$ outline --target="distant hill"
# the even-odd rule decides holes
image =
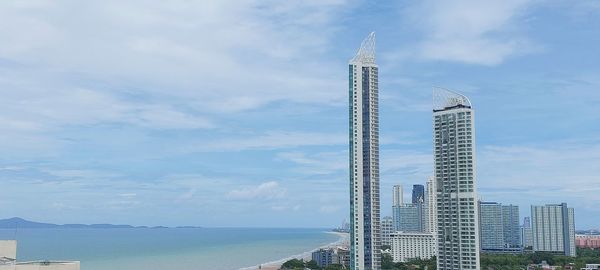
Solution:
[[[47,223],[43,223],[31,221],[26,220],[18,217],[6,219],[0,219],[0,229],[31,229],[54,228],[62,228],[85,229],[100,229],[129,228],[145,228],[158,229],[169,228],[162,226],[151,227],[145,226],[118,225],[108,224],[66,224],[62,225]],[[199,228],[201,227],[185,226],[185,228]]]

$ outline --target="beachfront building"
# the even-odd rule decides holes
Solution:
[[[371,33],[362,43],[356,55],[349,63],[349,111],[350,125],[349,134],[350,204],[351,233],[350,237],[351,257],[350,269],[361,270],[377,270],[381,268],[380,233],[379,162],[379,144],[378,67],[375,61],[375,34]]]
[[[435,238],[431,233],[411,232],[396,232],[392,234],[392,257],[394,262],[405,262],[410,259],[420,258],[423,259],[429,259],[436,255],[436,243]]]
[[[433,121],[434,151],[434,168],[437,196],[438,233],[437,270],[449,270],[480,269],[479,256],[479,224],[476,187],[475,160],[475,144],[474,111],[467,97],[452,91],[439,88],[434,88]]]
[[[381,240],[382,246],[387,245],[387,246],[391,246],[391,235],[394,231],[393,219],[389,216],[386,216],[382,218],[381,223]]]
[[[548,204],[544,206],[531,206],[532,231],[533,237],[533,251],[543,251],[563,254],[566,256],[576,257],[575,236],[574,209],[568,207],[566,203],[560,204]]]
[[[319,267],[325,267],[329,265],[333,264],[333,258],[335,253],[333,249],[320,249],[313,252],[312,253],[312,260],[316,262]]]
[[[350,253],[349,249],[340,247],[338,247],[335,252],[334,261],[333,263],[336,264],[341,265],[345,268],[349,268],[350,264]]]
[[[17,262],[16,258],[17,252],[17,242],[13,240],[0,240],[0,270],[80,270],[80,262],[76,261],[41,261],[21,262]]]

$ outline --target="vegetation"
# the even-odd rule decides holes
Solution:
[[[516,255],[508,254],[481,254],[481,269],[488,270],[516,270],[525,269],[526,266],[530,264],[538,264],[545,260],[550,265],[554,265],[563,267],[570,264],[574,264],[575,269],[580,269],[591,263],[600,263],[600,250],[582,249],[577,249],[577,257],[571,257],[544,252],[525,253]]]
[[[419,259],[412,259],[404,263],[400,262],[394,263],[391,254],[382,254],[382,270],[408,270],[419,269],[436,270],[436,257],[427,260]]]
[[[306,269],[317,270],[344,270],[343,266],[341,265],[335,264],[324,267],[319,267],[317,263],[313,260],[306,262],[302,260],[294,259],[287,261],[281,266],[281,269],[286,270],[302,270]]]
[[[549,264],[563,267],[570,264],[574,264],[575,269],[581,269],[587,264],[595,263],[600,264],[600,250],[584,249],[577,249],[577,257],[571,257],[544,252],[529,252],[515,255],[511,254],[481,254],[481,270],[520,270],[525,269],[530,264],[538,264],[545,260]],[[414,259],[404,263],[394,263],[390,254],[382,254],[382,270],[436,270],[436,258],[434,257],[428,260]],[[331,265],[323,268],[319,267],[315,261],[304,262],[303,260],[293,259],[286,262],[282,265],[282,269],[289,270],[302,270],[307,268],[314,270],[339,270],[346,269],[339,265]]]

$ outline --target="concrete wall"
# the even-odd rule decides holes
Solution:
[[[0,257],[4,257],[12,259],[16,259],[16,255],[17,243],[15,240],[0,240]]]

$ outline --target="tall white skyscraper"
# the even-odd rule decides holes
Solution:
[[[404,204],[403,195],[403,189],[402,185],[394,185],[393,188],[393,206],[400,206]]]
[[[437,195],[435,185],[434,177],[428,177],[426,184],[426,231],[434,235],[434,237],[437,237]]]
[[[435,88],[433,92],[434,167],[437,194],[438,236],[438,253],[437,262],[439,270],[447,270],[480,269],[479,256],[479,237],[475,166],[475,144],[474,111],[467,97],[449,90],[439,88]]]
[[[551,204],[543,206],[531,206],[531,214],[533,241],[533,251],[563,252],[567,256],[576,257],[575,236],[574,209],[567,207],[566,203],[560,204]]]
[[[371,33],[363,42],[355,57],[349,62],[349,116],[350,120],[349,139],[350,186],[351,254],[350,268],[356,270],[381,270],[380,233],[379,162],[379,133],[378,100],[378,67],[375,62],[375,34]]]

